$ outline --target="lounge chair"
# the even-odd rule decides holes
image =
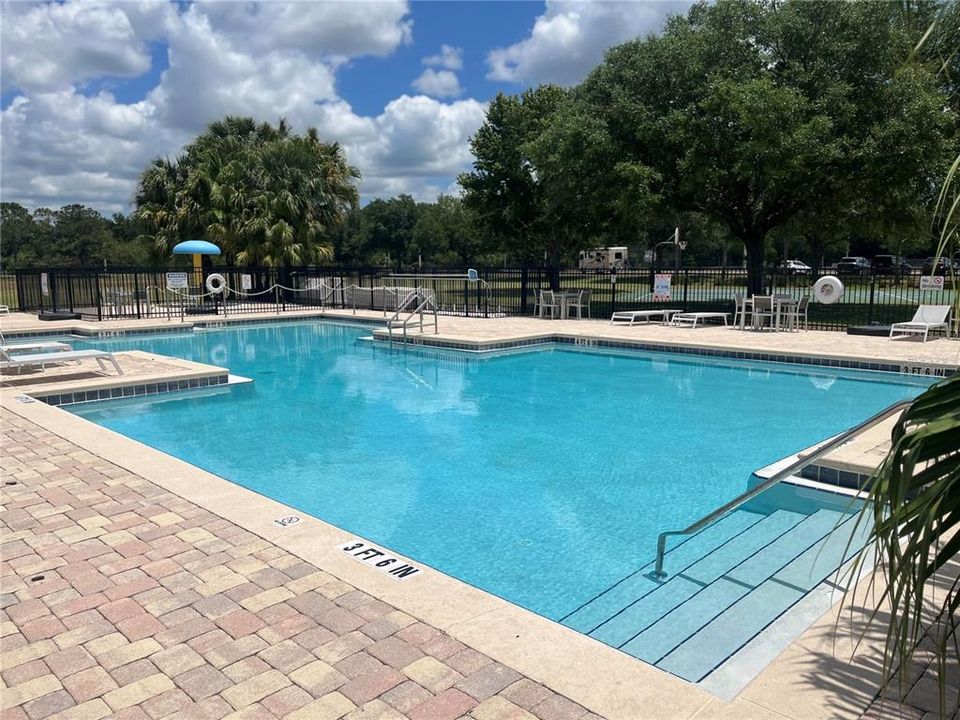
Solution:
[[[899,323],[894,323],[891,327],[889,337],[892,338],[896,335],[902,335],[919,334],[923,336],[923,341],[926,342],[930,330],[943,329],[949,336],[949,319],[952,309],[951,305],[920,305],[911,321]]]
[[[51,352],[71,351],[72,347],[69,344],[57,341],[39,341],[35,342],[8,344],[2,333],[0,333],[0,349],[7,353],[28,353]]]
[[[658,318],[664,324],[668,323],[673,315],[682,311],[680,309],[660,309],[621,311],[613,313],[610,325],[626,324],[631,326],[637,323],[648,323]]]
[[[111,363],[119,376],[124,374],[119,366],[114,355],[109,352],[91,349],[87,350],[74,350],[55,352],[36,353],[20,355],[13,355],[0,347],[0,369],[16,368],[19,373],[24,367],[39,367],[43,370],[47,364],[92,359],[96,360],[101,370],[107,370],[106,362]]]
[[[713,312],[688,312],[674,314],[671,323],[672,325],[679,326],[683,325],[695,329],[699,323],[704,324],[706,320],[717,319],[722,320],[724,326],[728,325],[728,318],[731,313]]]

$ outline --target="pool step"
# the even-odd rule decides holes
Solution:
[[[652,579],[650,564],[564,618],[561,622],[640,659],[694,682],[701,680],[833,572],[862,547],[868,531],[861,526],[850,539],[856,522],[848,513],[823,508],[809,515],[783,510],[764,515],[739,510],[676,547],[665,555],[666,582]]]

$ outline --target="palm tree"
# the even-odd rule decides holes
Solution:
[[[873,523],[870,539],[857,561],[860,566],[875,552],[886,584],[870,619],[877,619],[881,607],[889,605],[882,679],[884,688],[898,680],[901,690],[924,635],[933,640],[941,717],[956,713],[960,704],[960,689],[954,688],[949,699],[947,663],[956,663],[960,652],[957,617],[960,606],[960,578],[951,578],[946,566],[955,563],[960,547],[960,372],[930,387],[909,406],[893,428],[891,449],[877,471],[863,511]],[[935,61],[952,90],[949,102],[957,104],[956,79],[950,71],[960,55],[960,3],[949,3],[928,30],[914,52]],[[939,235],[936,257],[952,257],[960,245],[960,154],[949,167],[934,210],[934,225]],[[940,600],[934,593],[935,582],[945,574],[947,589]],[[960,293],[953,291],[954,317],[960,310]],[[951,273],[952,286],[957,289],[956,271]],[[931,605],[936,619],[930,623]]]
[[[347,161],[340,145],[323,143],[314,127],[301,136],[293,133],[284,119],[276,127],[247,118],[227,117],[210,125],[206,131],[186,147],[184,155],[174,163],[159,158],[141,176],[136,198],[138,218],[151,230],[157,246],[168,251],[174,242],[187,237],[205,237],[220,245],[226,257],[245,264],[290,265],[325,261],[332,257],[331,233],[345,221],[349,211],[359,204],[355,182],[360,175]]]

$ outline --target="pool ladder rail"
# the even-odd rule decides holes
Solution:
[[[914,401],[906,400],[892,404],[869,418],[834,437],[822,445],[809,455],[798,460],[774,474],[764,481],[683,529],[660,532],[658,539],[655,569],[649,576],[656,580],[663,580],[667,575],[663,568],[667,539],[672,536],[689,535],[696,533],[721,519],[761,493],[785,479],[798,473],[804,468],[845,443],[853,437],[889,417],[902,411]]]
[[[438,334],[438,309],[433,292],[420,287],[407,294],[394,314],[387,320],[386,325],[390,343],[394,342],[393,334],[395,329],[402,331],[403,342],[407,342],[408,329],[419,329],[422,334],[425,328],[432,324],[434,334]]]

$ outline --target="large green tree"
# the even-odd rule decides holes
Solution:
[[[471,149],[475,157],[473,170],[460,176],[460,183],[465,190],[465,202],[477,215],[479,221],[492,242],[521,261],[536,262],[547,260],[548,264],[556,265],[567,250],[564,236],[555,233],[556,225],[550,216],[540,168],[536,164],[532,144],[537,141],[549,126],[556,112],[567,100],[567,92],[555,86],[542,86],[515,96],[499,94],[491,103],[484,123],[471,140]]]
[[[378,198],[371,201],[361,209],[359,230],[356,242],[358,255],[364,259],[379,264],[399,266],[416,262],[421,249],[414,244],[414,230],[419,217],[420,207],[411,195],[401,194],[394,198],[382,199]]]
[[[301,136],[293,133],[283,119],[276,127],[247,118],[228,117],[213,124],[186,148],[177,160],[157,159],[141,175],[136,195],[136,217],[162,252],[169,252],[173,245],[185,239],[204,238],[219,244],[227,258],[243,264],[287,265],[322,261],[332,258],[332,237],[359,201],[355,183],[360,174],[349,165],[339,144],[323,143],[313,127]]]
[[[653,169],[661,181],[657,189],[671,207],[699,211],[722,222],[746,247],[751,291],[761,290],[765,244],[771,232],[794,222],[803,212],[834,216],[839,206],[893,222],[918,205],[928,204],[956,121],[946,106],[945,91],[933,68],[919,58],[904,66],[915,40],[916,23],[901,22],[897,4],[879,3],[725,0],[694,6],[686,17],[672,17],[663,34],[617,46],[575,92],[590,114],[604,119],[620,158]]]
[[[413,242],[424,256],[424,260],[433,265],[462,267],[474,263],[485,250],[482,234],[477,224],[474,212],[464,204],[461,198],[448,195],[440,195],[436,202],[421,204],[418,219],[413,229]]]

